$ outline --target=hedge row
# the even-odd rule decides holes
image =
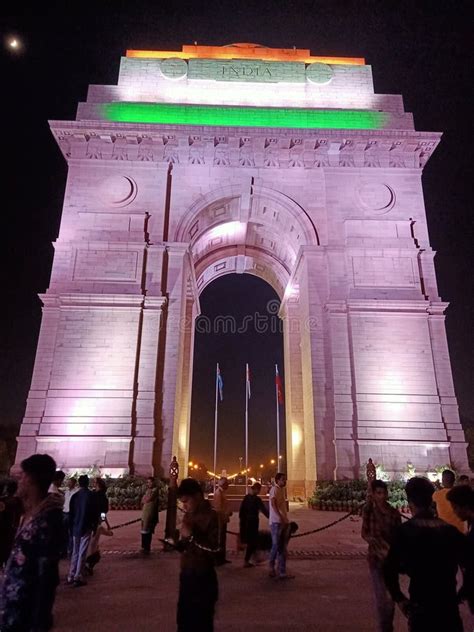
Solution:
[[[141,509],[141,500],[146,491],[146,478],[138,476],[127,476],[119,478],[105,478],[107,486],[107,496],[109,500],[110,509]],[[159,491],[160,510],[165,509],[167,504],[167,496],[168,488],[166,483],[158,480],[157,484]]]
[[[348,481],[322,481],[317,483],[315,490],[312,496],[308,501],[309,508],[333,511],[355,511],[360,510],[367,498],[367,481],[361,480],[352,480]],[[403,481],[391,481],[387,483],[389,495],[388,502],[395,508],[404,511],[407,509],[407,501],[406,494],[404,490],[405,484]]]

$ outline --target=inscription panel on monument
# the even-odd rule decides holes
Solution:
[[[245,60],[189,59],[188,79],[205,79],[218,81],[257,82],[275,83],[280,82],[305,83],[306,79],[304,63],[290,62],[270,62],[259,60]]]

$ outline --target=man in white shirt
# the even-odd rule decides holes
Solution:
[[[287,545],[287,540],[284,536],[284,530],[289,523],[287,515],[287,509],[284,489],[286,485],[286,476],[282,473],[277,473],[275,479],[275,485],[271,488],[269,496],[269,518],[272,540],[272,547],[270,555],[270,577],[277,577],[280,579],[290,579],[294,577],[287,574],[286,569]],[[276,560],[278,564],[278,576],[275,567]]]
[[[219,545],[220,551],[216,556],[216,565],[220,565],[231,562],[226,557],[226,545],[227,525],[232,515],[229,502],[227,498],[227,490],[229,486],[228,478],[224,477],[220,477],[213,499],[213,509],[217,512],[219,521]]]
[[[62,553],[62,557],[70,557],[72,550],[72,536],[70,531],[69,514],[71,497],[80,489],[77,485],[77,481],[75,477],[70,477],[67,481],[67,487],[64,493],[63,519],[64,535],[64,541]]]

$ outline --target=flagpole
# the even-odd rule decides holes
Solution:
[[[280,470],[280,424],[279,401],[279,386],[278,381],[279,380],[275,379],[276,406],[276,425],[277,447],[277,472],[281,471]],[[278,370],[278,366],[279,365],[275,364],[275,377],[279,376]]]
[[[213,465],[214,479],[214,494],[216,489],[216,478],[217,474],[216,470],[217,464],[217,439],[218,417],[218,381],[219,369],[219,365],[217,362],[216,367],[216,373],[215,396],[215,403],[214,438],[214,461]]]
[[[245,482],[246,494],[248,491],[248,398],[248,394],[249,379],[248,381],[249,373],[248,364],[246,364],[245,384],[246,394],[245,422]]]

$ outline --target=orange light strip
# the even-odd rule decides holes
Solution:
[[[133,58],[163,59],[168,58],[193,59],[199,58],[210,59],[255,59],[269,61],[284,61],[288,62],[321,63],[336,65],[365,65],[365,58],[315,56],[311,56],[309,49],[275,49],[249,45],[216,47],[218,46],[194,46],[184,45],[182,51],[126,50],[126,57]]]

